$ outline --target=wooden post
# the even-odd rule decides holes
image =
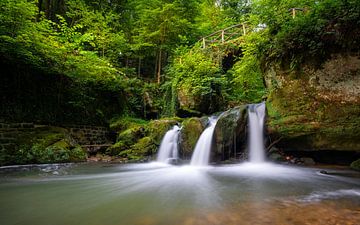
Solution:
[[[222,43],[224,43],[224,39],[225,41],[224,36],[224,30],[223,29],[221,35],[221,39]]]
[[[292,8],[292,18],[294,19],[296,16],[296,9],[294,8]]]
[[[245,24],[243,22],[242,26],[243,30],[243,35],[247,35],[246,34]]]
[[[204,50],[206,47],[206,45],[205,38],[203,38],[203,43],[202,43]]]

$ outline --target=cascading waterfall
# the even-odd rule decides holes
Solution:
[[[157,162],[168,163],[169,158],[170,159],[178,159],[178,140],[180,128],[176,124],[171,130],[167,131],[161,143],[157,157]]]
[[[209,163],[210,153],[212,144],[213,136],[213,135],[218,118],[213,117],[209,117],[209,126],[204,130],[200,136],[198,141],[197,141],[191,160],[190,165],[193,166],[207,166]]]
[[[261,103],[259,104],[253,104],[248,106],[249,129],[250,133],[249,138],[249,143],[250,147],[249,154],[250,162],[254,163],[258,163],[265,162],[264,136],[264,130],[263,132],[264,127],[265,111],[265,103]]]

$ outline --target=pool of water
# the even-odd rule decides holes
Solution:
[[[170,166],[155,163],[122,165],[110,164],[81,164],[51,165],[29,169],[25,167],[4,169],[0,170],[0,224],[5,225],[32,225],[166,225],[184,224],[188,225],[228,224],[322,224],[360,224],[360,178],[359,173],[343,169],[323,168],[315,168],[293,167],[266,163],[256,164],[247,163],[229,166],[206,167]]]

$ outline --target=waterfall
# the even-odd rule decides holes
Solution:
[[[249,129],[250,133],[249,138],[249,143],[250,147],[249,154],[250,162],[257,163],[265,162],[264,136],[264,133],[263,128],[264,130],[265,108],[265,103],[261,103],[259,104],[253,104],[248,106]]]
[[[171,130],[167,131],[161,142],[161,143],[157,157],[157,162],[168,163],[169,158],[170,159],[178,159],[178,138],[180,129],[179,126],[175,125]]]
[[[211,147],[212,146],[213,134],[218,118],[213,117],[209,117],[209,126],[204,130],[200,136],[198,141],[197,141],[191,160],[190,165],[195,166],[207,166],[209,162]]]

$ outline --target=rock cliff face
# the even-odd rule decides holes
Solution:
[[[281,137],[281,141],[277,142],[277,146],[287,150],[303,151],[310,150],[329,150],[352,151],[360,151],[360,54],[346,55],[337,54],[323,64],[321,68],[315,68],[310,65],[304,65],[302,71],[294,72],[274,66],[267,70],[266,75],[266,84],[272,90],[267,101],[268,116],[268,120],[267,124],[269,133],[273,140]]]
[[[177,100],[179,104],[179,108],[177,110],[176,114],[181,117],[193,117],[191,116],[199,117],[203,115],[208,115],[222,110],[224,105],[224,100],[222,96],[219,88],[212,87],[212,92],[204,95],[197,95],[193,93],[186,87],[179,87],[177,94]]]

